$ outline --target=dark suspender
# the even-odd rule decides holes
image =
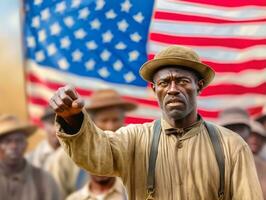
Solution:
[[[147,181],[147,196],[146,200],[154,199],[153,198],[153,194],[155,190],[155,168],[158,151],[158,147],[161,133],[161,124],[160,120],[156,120],[154,125],[152,142],[150,150],[149,163]],[[218,192],[218,196],[220,200],[222,200],[224,195],[225,172],[225,170],[224,155],[218,133],[216,129],[211,123],[205,122],[204,123],[205,125],[214,149],[215,155],[219,169],[220,175],[220,183]]]

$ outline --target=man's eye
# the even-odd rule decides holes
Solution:
[[[162,81],[158,83],[158,85],[163,87],[168,85],[168,83],[164,81]]]
[[[190,82],[188,80],[184,79],[182,80],[180,80],[179,83],[182,84],[188,84]]]

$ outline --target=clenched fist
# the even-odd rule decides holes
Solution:
[[[76,91],[73,86],[69,85],[66,85],[66,86],[59,88],[50,100],[50,105],[53,109],[57,115],[65,119],[71,118],[71,117],[81,113],[82,109],[84,106],[84,102],[81,98]]]

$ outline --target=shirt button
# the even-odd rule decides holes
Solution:
[[[180,141],[177,145],[177,149],[178,147],[179,149],[183,147],[183,145]]]

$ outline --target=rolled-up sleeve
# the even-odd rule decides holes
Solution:
[[[233,165],[234,165],[232,169],[231,176],[231,188],[232,200],[263,200],[262,191],[259,183],[255,166],[253,156],[248,146],[244,145],[238,150],[236,152],[233,158]]]
[[[116,132],[107,131],[103,131],[96,127],[86,112],[83,111],[84,117],[80,130],[76,133],[72,135],[65,133],[60,124],[58,119],[56,122],[57,135],[59,139],[61,144],[68,155],[73,159],[76,164],[85,169],[93,174],[105,176],[123,176],[124,173],[130,162],[131,155],[134,150],[134,146],[135,136],[138,130],[134,125],[130,125],[126,127],[121,128]]]

